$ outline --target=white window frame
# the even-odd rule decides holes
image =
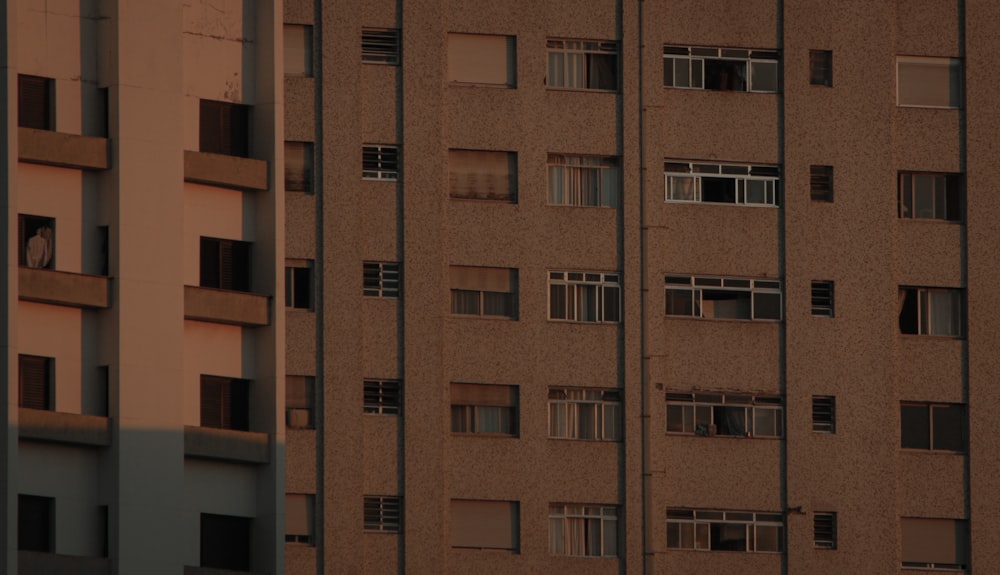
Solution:
[[[621,192],[621,183],[618,157],[562,154],[550,153],[547,159],[548,183],[548,205],[591,207],[619,208]]]
[[[709,392],[687,393],[668,392],[666,396],[667,408],[667,433],[671,435],[691,435],[779,439],[784,437],[784,403],[781,396]],[[729,410],[742,411],[743,433],[719,433],[720,428],[729,428],[728,422],[719,422],[719,417],[726,415]],[[766,417],[771,418],[771,427],[776,431],[772,433],[759,429],[761,421]]]
[[[718,163],[669,159],[664,161],[664,202],[728,204],[763,207],[778,207],[780,203],[780,170],[778,166],[764,165]],[[735,193],[733,202],[715,202],[704,200],[702,192],[702,178],[723,179],[731,179],[735,181]],[[765,189],[751,192],[749,188],[758,182]],[[749,198],[752,193],[764,194],[761,199],[756,201]],[[684,181],[690,181],[685,186]]]
[[[688,317],[724,321],[781,321],[783,317],[782,300],[782,281],[775,279],[761,279],[720,276],[689,276],[682,274],[667,274],[665,278],[667,299],[671,292],[689,293],[691,308],[691,314],[665,314],[669,317]],[[704,317],[704,290],[717,292],[747,293],[750,301],[750,316],[745,318],[741,317]],[[777,296],[778,317],[758,317],[758,296]]]
[[[620,89],[621,75],[618,42],[612,41],[586,40],[576,39],[557,39],[549,38],[547,42],[548,68],[547,83],[548,88],[603,92],[616,92]],[[594,56],[606,56],[613,55],[615,59],[615,85],[614,89],[600,88],[594,88],[587,86],[591,83],[590,70],[590,59]],[[566,65],[566,60],[574,57],[583,59],[582,74],[577,77],[573,77],[570,67]],[[561,55],[563,61],[561,77],[557,77],[553,68],[554,58],[558,59]]]
[[[960,288],[942,288],[934,287],[900,286],[900,295],[907,291],[915,291],[917,295],[917,314],[916,321],[917,329],[916,333],[904,333],[904,335],[914,335],[959,338],[964,336],[963,314],[965,305],[964,290]],[[938,332],[934,324],[933,318],[935,309],[941,306],[951,306],[957,304],[957,317],[949,316],[956,329],[952,332],[942,333]],[[945,301],[941,301],[944,295],[948,296]],[[899,309],[901,316],[903,310]],[[902,300],[900,304],[902,309]]]
[[[399,170],[399,147],[395,145],[371,144],[364,144],[362,152],[362,162],[363,166],[362,175],[362,180],[391,181],[397,181]]]
[[[363,295],[367,297],[374,297],[388,299],[398,299],[401,292],[401,262],[382,262],[364,261],[363,266]]]
[[[364,500],[364,532],[400,533],[402,508],[400,496],[376,495],[365,495]]]
[[[621,323],[621,274],[616,272],[549,271],[549,306],[549,320],[589,323]],[[564,295],[559,316],[553,317],[553,291],[563,289]],[[612,298],[614,302],[614,317],[608,317],[608,307]],[[589,300],[593,298],[593,306],[588,306]]]
[[[595,504],[579,504],[559,503],[549,505],[549,551],[551,555],[585,557],[618,557],[618,506]],[[580,544],[577,548],[573,547],[574,538],[572,534],[574,530],[582,532],[582,536],[574,539]]]
[[[665,45],[663,49],[664,67],[671,66],[673,83],[669,84],[664,79],[665,88],[696,89],[707,90],[704,86],[705,74],[705,61],[710,60],[728,61],[744,63],[747,77],[744,79],[745,89],[736,91],[759,93],[777,93],[781,91],[780,64],[780,54],[775,50]],[[775,80],[774,90],[753,86],[754,70],[772,67]],[[688,85],[677,85],[677,71],[687,68]]]
[[[621,441],[623,420],[622,391],[617,389],[589,388],[550,388],[548,401],[549,411],[549,437],[555,439],[563,439],[587,441]],[[581,414],[589,413],[585,421]],[[590,429],[585,429],[585,424],[589,424]]]
[[[755,553],[782,553],[784,549],[784,534],[785,526],[784,515],[779,512],[769,512],[676,508],[667,508],[667,549],[703,551],[719,551],[723,549],[712,549],[712,524],[720,524],[729,529],[737,529],[741,526],[745,529],[744,534],[745,547],[741,549],[725,549],[725,551],[737,551]],[[760,549],[758,532],[763,529],[773,530],[774,534],[772,539],[776,544],[776,549]]]

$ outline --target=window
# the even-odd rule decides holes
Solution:
[[[943,404],[911,403],[903,402],[901,406],[901,447],[905,449],[913,449],[955,452],[966,452],[966,410],[963,404]]]
[[[451,302],[451,314],[461,315],[517,318],[517,269],[458,266],[450,266]]]
[[[202,513],[200,517],[200,566],[204,567],[242,571],[250,571],[250,550],[252,518]]]
[[[554,555],[593,557],[617,557],[618,529],[617,507],[604,505],[578,504],[552,504],[549,508],[549,552]]]
[[[513,152],[451,149],[448,153],[449,177],[449,193],[451,198],[510,202],[517,203],[517,155]]]
[[[548,72],[547,83],[550,88],[560,88],[588,90],[618,91],[618,47],[616,42],[607,41],[550,39],[547,41],[548,57]]]
[[[286,76],[302,76],[309,77],[313,76],[313,65],[312,52],[313,42],[312,37],[313,27],[308,25],[284,24],[284,71]]]
[[[398,65],[400,61],[400,31],[396,29],[362,29],[362,63]]]
[[[549,319],[579,322],[616,323],[620,321],[620,273],[554,271],[549,271]]]
[[[836,513],[832,512],[816,512],[813,517],[814,529],[814,547],[820,549],[837,549],[837,534]]]
[[[555,154],[549,154],[547,163],[548,167],[548,204],[553,205],[601,207],[617,208],[619,204],[620,190],[620,181],[617,157],[587,156],[575,156]]]
[[[519,541],[518,502],[508,501],[461,500],[451,500],[451,544],[454,548],[518,550]]]
[[[779,553],[783,551],[784,533],[784,516],[780,513],[673,508],[667,508],[667,548],[672,549],[683,549],[707,551],[732,551],[765,553],[770,552]]]
[[[771,51],[709,47],[663,46],[664,64],[664,87],[747,92],[777,92],[779,87],[779,52]]]
[[[932,335],[958,337],[962,336],[962,304],[963,294],[961,289],[915,287],[900,287],[898,300],[900,309],[899,322],[901,334]]]
[[[901,521],[902,531],[902,568],[930,569],[955,571],[966,569],[968,564],[968,526],[966,521],[956,519],[918,518],[902,517]]]
[[[54,130],[54,81],[49,78],[18,74],[18,126],[42,130]]]
[[[904,218],[955,221],[961,221],[961,178],[959,174],[930,173],[918,173],[904,172],[899,174],[899,217]]]
[[[201,237],[200,246],[201,255],[200,264],[200,286],[220,289],[250,292],[250,282],[251,243],[235,240]]]
[[[813,280],[811,283],[811,314],[815,316],[834,317],[834,282],[831,280]]]
[[[363,292],[364,296],[395,299],[399,297],[400,289],[400,264],[396,262],[363,262]]]
[[[826,50],[810,50],[809,54],[810,76],[810,84],[823,86],[832,87],[832,78],[833,74],[832,63],[832,51]]]
[[[756,206],[779,206],[779,168],[775,166],[764,166],[740,164],[695,163],[673,160],[669,160],[664,163],[665,202],[696,202],[719,203]]]
[[[396,181],[398,177],[399,161],[398,147],[391,145],[364,145],[363,150],[363,179],[370,180]]]
[[[621,391],[606,389],[562,388],[549,388],[549,437],[561,439],[608,441],[617,441],[621,440],[622,414]]]
[[[711,277],[667,275],[665,279],[666,287],[666,315],[715,319],[782,320],[781,280],[771,280],[724,277]]]
[[[54,410],[53,388],[54,384],[54,358],[26,355],[18,355],[19,369],[19,386],[18,403],[19,407],[42,410]]]
[[[833,166],[812,165],[810,168],[810,192],[812,201],[825,202],[833,202]]]
[[[400,388],[402,384],[397,380],[364,380],[364,414],[399,415],[401,402]]]
[[[18,224],[19,230],[18,234],[19,244],[18,251],[19,265],[24,267],[54,269],[55,227],[55,219],[50,217],[21,214],[18,214]]]
[[[206,100],[202,99],[200,103],[200,151],[204,152],[245,157],[249,157],[250,121],[250,107],[229,102]]]
[[[517,432],[517,387],[505,385],[488,385],[461,383],[452,383],[450,387],[451,403],[451,432],[458,434],[485,434],[515,436]]]
[[[249,430],[249,381],[231,378],[201,375],[201,413],[200,426],[207,427],[245,431]]]
[[[285,543],[298,543],[314,546],[314,494],[286,493],[285,506],[286,517],[285,522]]]
[[[516,41],[514,36],[448,33],[447,77],[449,82],[512,87],[516,86]]]
[[[284,146],[285,158],[284,179],[286,192],[300,192],[313,193],[313,144],[309,142],[300,142],[286,141]]]
[[[285,307],[290,308],[312,310],[312,270],[313,260],[286,260],[285,275]]]
[[[898,56],[896,60],[897,64],[897,93],[899,106],[945,108],[960,108],[962,103],[962,64],[960,59]]]
[[[666,396],[667,406],[667,432],[690,435],[768,438],[779,438],[783,436],[783,410],[781,397],[730,393],[680,393],[668,392]]]
[[[399,496],[364,496],[364,530],[370,532],[399,533],[401,525],[401,504]]]
[[[814,395],[812,398],[812,426],[814,432],[832,434],[836,433],[836,400],[834,396],[822,396]]]
[[[286,404],[286,427],[296,429],[314,429],[315,377],[308,376],[287,375],[285,382]]]
[[[39,496],[19,494],[17,511],[18,533],[17,546],[18,550],[50,553],[54,551],[55,502],[54,498]]]

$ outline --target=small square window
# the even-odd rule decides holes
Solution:
[[[834,282],[830,280],[819,281],[814,279],[811,284],[811,312],[813,316],[834,317]]]
[[[364,380],[363,398],[364,406],[364,413],[370,414],[393,415],[399,415],[401,403],[401,382],[397,380]]]
[[[372,180],[394,181],[398,180],[399,162],[399,152],[398,147],[391,145],[364,145],[363,150],[363,179]]]
[[[240,571],[250,571],[252,518],[202,513],[200,517],[200,566],[204,567]]]
[[[400,296],[400,264],[396,262],[363,262],[363,296],[395,299]]]
[[[814,165],[810,167],[810,184],[811,200],[821,202],[833,202],[834,193],[833,166]]]
[[[812,423],[814,432],[832,434],[836,433],[836,401],[834,396],[812,396]]]
[[[18,74],[18,126],[42,130],[54,130],[54,81],[50,78]]]
[[[250,277],[251,243],[242,241],[216,238],[200,237],[200,286],[221,289],[246,292],[250,292]]]
[[[19,265],[24,267],[54,269],[55,231],[55,219],[50,217],[22,214],[18,214],[18,238],[19,242],[18,253]]]
[[[836,519],[836,513],[832,512],[816,512],[813,517],[814,521],[814,547],[821,549],[837,549]]]
[[[249,157],[250,123],[250,106],[220,101],[206,100],[202,99],[200,103],[200,111],[199,148],[201,152],[213,153],[243,157]]]
[[[832,65],[832,51],[826,50],[810,50],[810,84],[823,86],[832,87],[832,78],[833,74]]]
[[[287,308],[312,310],[312,274],[313,260],[286,260],[285,275],[285,304]]]
[[[401,525],[401,502],[399,496],[364,496],[364,530],[371,532],[399,533]]]
[[[362,63],[398,65],[400,61],[400,31],[396,29],[362,29]]]
[[[201,375],[201,401],[200,410],[201,414],[200,425],[206,427],[244,431],[249,430],[249,382],[245,380],[230,378]]]

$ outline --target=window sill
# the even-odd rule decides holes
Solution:
[[[30,128],[18,127],[18,160],[27,163],[34,163],[68,168],[98,170],[109,168],[108,142],[106,138],[92,137]]]
[[[18,439],[60,443],[92,447],[107,447],[111,445],[110,419],[106,417],[24,408],[18,408]]]
[[[905,340],[919,340],[954,341],[961,341],[965,339],[965,335],[958,335],[954,336],[948,335],[922,334],[898,333],[899,337]]]
[[[474,88],[472,89],[480,88],[491,89],[512,90],[516,90],[517,86],[504,83],[504,84],[466,82],[452,81],[448,83],[450,87],[465,88]]]
[[[18,267],[18,296],[19,300],[81,308],[108,308],[110,304],[110,281],[108,277],[90,275],[39,268]]]
[[[184,150],[184,180],[189,182],[242,190],[268,190],[268,163],[264,160],[197,151]]]
[[[194,286],[184,286],[184,319],[253,327],[260,327],[270,325],[269,316],[269,296],[251,293]]]
[[[708,434],[702,435],[702,434],[682,432],[674,432],[668,431],[664,433],[668,437],[688,437],[699,438],[722,439],[749,440],[774,441],[780,441],[785,439],[784,437],[762,436],[746,436],[730,435],[716,434],[712,435]]]
[[[603,89],[578,88],[568,87],[564,87],[546,86],[546,90],[551,92],[574,93],[591,93],[617,95],[620,93],[618,89],[611,90]]]
[[[913,454],[917,455],[924,454],[930,456],[965,456],[969,453],[966,451],[954,451],[938,449],[909,448],[903,447],[899,447],[902,454]]]
[[[518,439],[520,435],[501,433],[486,433],[464,432],[459,432],[451,431],[451,436],[458,438],[470,438],[493,439]]]
[[[676,315],[669,315],[665,314],[666,319],[692,320],[695,321],[718,322],[734,322],[750,324],[776,325],[781,323],[783,319],[756,319],[734,318],[712,318],[688,316]]]

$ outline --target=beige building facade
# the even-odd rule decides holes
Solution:
[[[999,328],[991,318],[1000,204],[994,197],[999,72],[988,62],[999,46],[1000,7],[987,0],[665,0],[661,1],[243,0],[18,0],[3,12],[6,111],[3,165],[7,234],[4,331],[7,390],[2,455],[4,566],[9,573],[691,573],[992,573],[1000,570],[994,516],[1000,457],[993,419]]]

